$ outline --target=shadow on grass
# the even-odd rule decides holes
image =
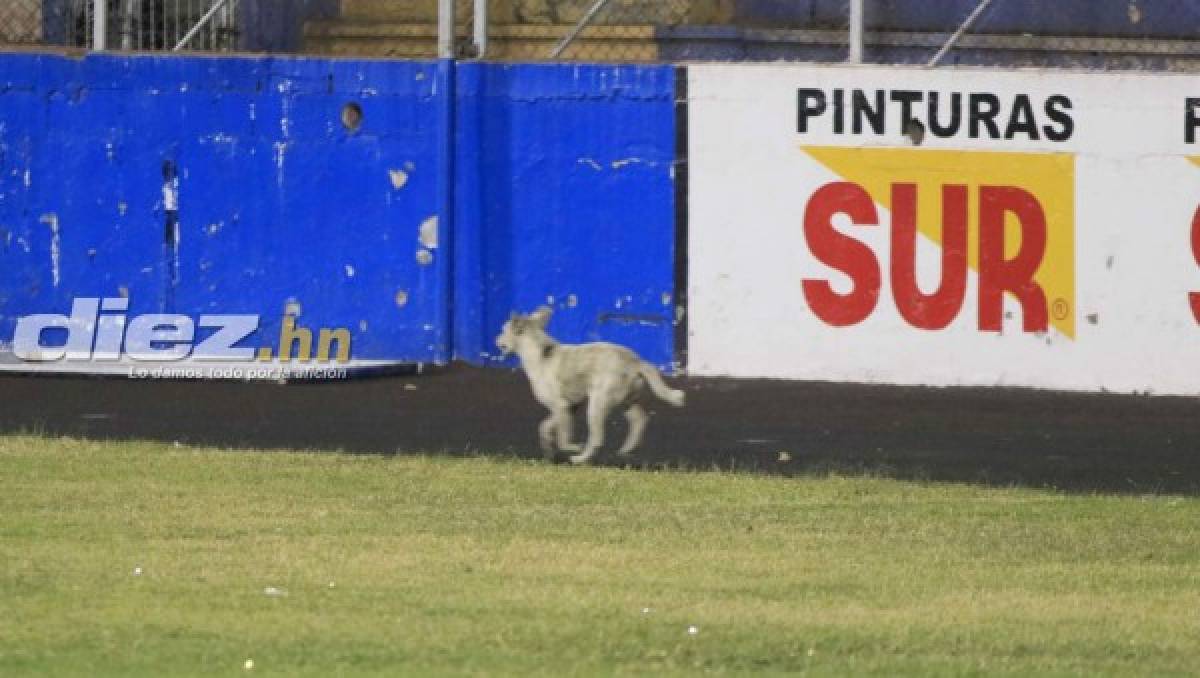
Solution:
[[[723,471],[801,476],[839,474],[1056,489],[1072,492],[1200,494],[1200,401],[1190,398],[1055,393],[1018,389],[943,389],[756,380],[692,379],[675,381],[689,392],[689,405],[682,410],[661,406],[654,414],[642,447],[632,462],[602,454],[597,463],[648,470]],[[151,440],[233,448],[329,450],[376,454],[410,453],[535,458],[536,424],[543,415],[520,372],[453,367],[419,374],[395,373],[350,381],[289,384],[110,379],[106,378],[0,376],[0,431],[79,436],[98,440]],[[614,421],[608,429],[608,448],[618,445],[625,431]]]

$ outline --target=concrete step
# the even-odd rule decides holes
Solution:
[[[437,30],[434,22],[377,22],[345,20],[308,22],[305,27],[305,52],[341,56],[386,56],[400,58],[429,58],[435,55]],[[659,55],[654,26],[648,24],[593,26],[585,29],[560,58],[565,60],[646,62],[658,60]],[[552,49],[571,28],[570,24],[510,24],[492,24],[489,33],[488,58],[498,60],[547,60]],[[466,27],[459,27],[459,37],[466,38]]]

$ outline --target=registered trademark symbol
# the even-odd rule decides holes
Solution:
[[[1070,305],[1064,298],[1056,298],[1052,305],[1052,312],[1056,320],[1063,320],[1067,319],[1070,313]]]

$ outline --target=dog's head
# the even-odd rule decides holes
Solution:
[[[546,306],[542,306],[529,315],[523,315],[513,312],[504,325],[501,332],[496,338],[495,342],[497,347],[501,350],[503,356],[508,356],[516,350],[520,341],[543,334],[553,310]]]

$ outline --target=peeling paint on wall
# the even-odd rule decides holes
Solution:
[[[61,248],[59,224],[59,220],[57,214],[53,213],[43,215],[40,219],[41,223],[46,224],[49,228],[51,233],[50,250],[50,265],[53,287],[59,287],[61,279],[61,271],[60,267],[61,257]]]
[[[408,174],[404,170],[396,169],[391,169],[389,172],[389,178],[394,189],[399,190],[403,188],[408,183]]]
[[[431,249],[437,249],[438,245],[438,217],[435,215],[424,220],[420,226],[419,233],[419,241],[424,248]]]
[[[644,164],[648,166],[653,167],[658,164],[654,162],[645,160],[639,157],[632,157],[613,161],[611,164],[611,168],[615,170],[623,169],[625,167],[636,164]]]
[[[273,144],[274,150],[274,162],[276,170],[276,181],[277,185],[281,190],[284,186],[285,178],[285,171],[286,155],[289,143],[285,142],[276,142]]]

